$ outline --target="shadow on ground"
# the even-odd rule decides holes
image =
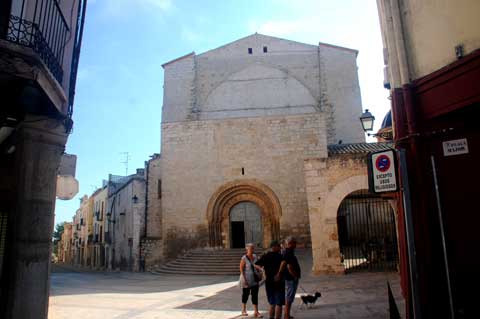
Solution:
[[[154,275],[150,273],[110,272],[91,271],[83,270],[67,266],[56,265],[52,271],[50,296],[93,294],[111,293],[126,294],[142,294],[166,292],[231,282],[237,280],[238,276],[190,276]]]

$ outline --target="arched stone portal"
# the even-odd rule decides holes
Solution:
[[[351,193],[342,200],[338,209],[337,223],[339,246],[342,262],[346,273],[368,270],[369,271],[396,271],[398,267],[398,256],[396,226],[394,210],[388,200],[383,198],[377,194],[370,193],[367,189],[362,189]]]
[[[281,214],[281,207],[278,198],[272,190],[266,185],[254,180],[241,180],[228,183],[218,189],[212,196],[209,202],[207,210],[207,216],[209,228],[209,243],[210,247],[215,247],[232,248],[231,232],[232,234],[230,216],[232,209],[238,204],[244,202],[248,202],[257,206],[261,215],[262,239],[260,245],[266,248],[272,239],[278,239],[280,234],[279,221]]]

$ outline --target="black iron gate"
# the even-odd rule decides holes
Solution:
[[[398,255],[396,229],[394,212],[388,201],[375,194],[370,193],[366,190],[361,190],[350,194],[342,201],[338,210],[338,215],[337,220],[341,259],[346,272],[365,271],[396,271],[398,264]]]

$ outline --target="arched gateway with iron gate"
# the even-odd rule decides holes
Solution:
[[[210,247],[224,248],[239,248],[244,247],[246,243],[252,242],[259,247],[267,247],[269,242],[273,239],[279,239],[279,219],[281,215],[281,209],[279,199],[272,190],[266,185],[254,180],[242,180],[229,183],[221,187],[214,193],[209,202],[207,210],[207,214],[209,230],[209,243]]]
[[[396,229],[395,218],[394,212],[389,202],[378,195],[368,192],[368,190],[361,190],[351,193],[345,197],[339,206],[337,220],[339,245],[341,257],[345,272],[364,271],[396,271],[398,266],[398,255]]]

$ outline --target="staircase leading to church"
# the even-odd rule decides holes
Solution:
[[[166,274],[193,275],[239,275],[239,265],[241,257],[245,254],[245,249],[240,249],[203,250],[194,250],[189,252],[185,255],[178,258],[157,268],[153,273]],[[261,256],[259,252],[256,252],[257,256]]]
[[[245,254],[245,249],[230,249],[208,250],[194,250],[189,252],[185,255],[178,258],[155,269],[151,272],[158,274],[196,275],[239,275],[239,265],[241,257]],[[295,252],[303,270],[311,269],[311,250],[307,249],[297,248]],[[256,254],[259,258],[263,253],[257,250]]]

